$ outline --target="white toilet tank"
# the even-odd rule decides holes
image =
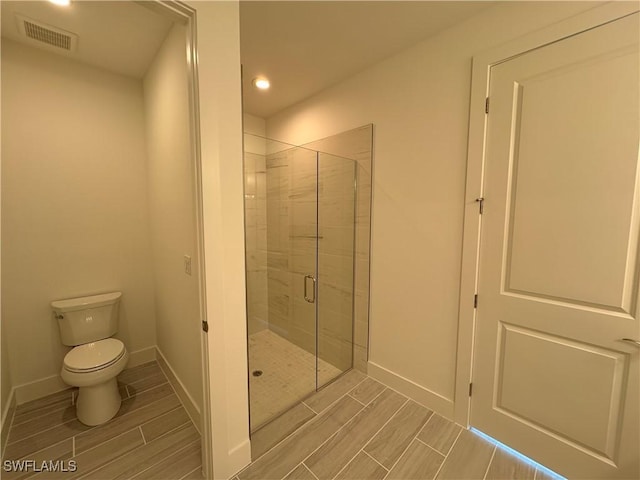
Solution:
[[[121,291],[103,294],[56,301],[51,303],[55,316],[58,321],[61,334],[62,344],[69,346],[74,346],[88,343],[111,337],[117,332],[119,302],[121,297]]]

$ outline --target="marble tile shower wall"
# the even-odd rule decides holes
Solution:
[[[355,235],[355,162],[345,158],[320,153],[318,157],[318,223],[320,231],[318,245],[318,354],[320,358],[333,364],[343,372],[352,366],[353,344],[354,259]]]
[[[294,148],[267,155],[266,165],[267,177],[267,263],[268,267],[267,280],[269,328],[298,346],[315,355],[315,307],[304,300],[304,276],[315,272],[317,218],[316,209],[316,153],[305,149]]]
[[[246,246],[248,328],[249,335],[268,328],[267,262],[267,202],[266,159],[264,155],[249,152],[245,152],[244,174],[245,184],[245,224]]]
[[[367,373],[369,317],[369,283],[371,199],[372,187],[372,142],[373,128],[371,124],[304,145],[308,148],[330,153],[354,160],[356,164],[356,174],[357,188],[356,192],[355,235],[355,288],[353,353],[354,368]]]
[[[309,352],[315,353],[316,343],[315,306],[304,301],[304,275],[315,272],[316,234],[318,239],[319,285],[319,324],[318,355],[342,370],[352,366],[366,373],[368,353],[369,255],[371,189],[372,127],[369,125],[308,144],[303,148],[293,148],[265,155],[247,151],[245,157],[246,230],[249,334],[268,328]],[[315,150],[325,151],[348,158],[353,162],[322,153],[317,156]],[[263,152],[268,146],[261,145],[250,150]],[[316,211],[316,188],[321,203]],[[358,184],[354,199],[354,180]]]

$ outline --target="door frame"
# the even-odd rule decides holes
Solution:
[[[242,195],[242,119],[240,99],[240,63],[234,63],[232,55],[219,47],[224,43],[226,31],[235,32],[238,12],[234,2],[199,2],[192,0],[155,0],[146,4],[185,24],[191,160],[194,169],[193,178],[198,262],[193,265],[199,281],[199,318],[193,327],[200,330],[202,386],[201,436],[202,472],[205,479],[228,479],[251,461],[248,410],[247,356],[246,345],[236,341],[246,337],[246,323],[237,321],[246,317],[244,246],[244,222]],[[224,127],[213,127],[219,111],[227,115]],[[239,158],[240,162],[224,162],[223,158]],[[200,93],[200,83],[206,87],[205,99]],[[198,30],[199,21],[208,27]],[[219,74],[211,68],[225,70]],[[225,182],[229,177],[239,181]]]
[[[474,342],[476,322],[476,309],[474,305],[474,297],[478,292],[478,273],[480,253],[480,236],[482,224],[479,199],[483,197],[483,188],[487,122],[486,101],[489,92],[491,67],[522,54],[640,11],[638,2],[610,2],[593,8],[572,17],[473,56],[465,194],[461,275],[458,326],[457,359],[454,400],[454,420],[463,426],[470,427],[470,409],[471,405],[470,386],[473,376]],[[486,208],[490,208],[490,199],[486,200]]]
[[[204,247],[204,221],[203,212],[202,173],[198,72],[198,58],[196,16],[196,10],[188,5],[176,0],[156,1],[145,5],[156,10],[167,18],[171,18],[176,22],[184,24],[186,29],[186,62],[188,91],[189,127],[191,158],[190,160],[194,168],[193,187],[194,185],[196,215],[196,234],[198,261],[194,266],[198,280],[200,318],[204,322],[207,318]],[[209,368],[209,357],[207,336],[200,325],[193,325],[201,331],[201,362],[203,389],[201,420],[202,458],[202,470],[204,478],[213,478],[213,458],[210,401],[210,390],[211,378]]]

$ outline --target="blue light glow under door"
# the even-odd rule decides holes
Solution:
[[[484,433],[472,427],[471,426],[470,431],[491,443],[506,451],[516,457],[523,462],[532,466],[538,469],[546,475],[554,479],[565,480],[565,478],[555,472],[527,457],[521,453],[506,445],[498,441]]]

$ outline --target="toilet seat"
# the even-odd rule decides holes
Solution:
[[[108,338],[75,347],[64,357],[64,369],[71,372],[80,373],[86,373],[95,372],[106,368],[117,362],[127,353],[123,343],[119,340],[112,338]]]

